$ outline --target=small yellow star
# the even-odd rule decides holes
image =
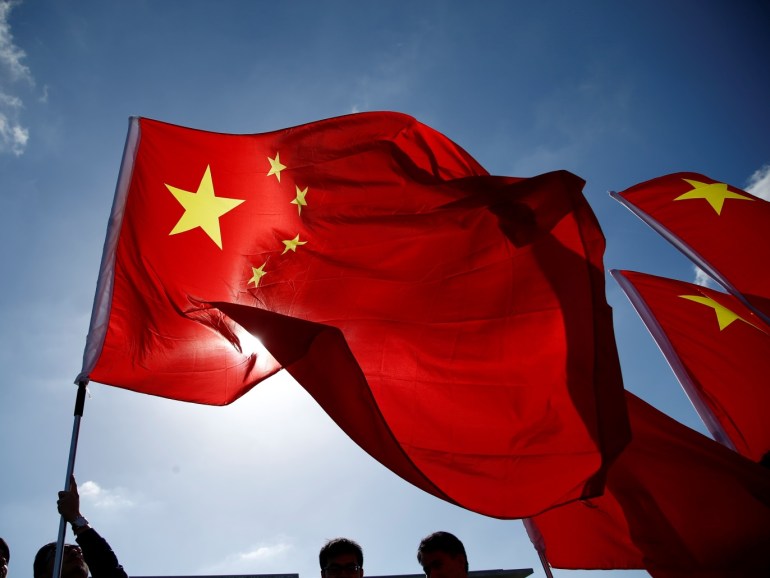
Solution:
[[[308,242],[299,240],[299,234],[294,239],[290,240],[286,240],[282,241],[285,246],[285,248],[282,254],[284,254],[290,250],[296,253],[297,246],[306,244]]]
[[[168,189],[183,207],[185,211],[169,235],[173,235],[184,232],[200,227],[215,243],[222,250],[222,244],[219,218],[245,201],[245,200],[220,197],[215,196],[211,174],[210,166],[207,166],[196,193],[187,191],[165,184]]]
[[[754,325],[726,307],[720,304],[711,298],[700,295],[680,295],[679,297],[704,305],[713,309],[716,315],[720,330],[721,331],[737,320],[742,321],[754,327]]]
[[[683,179],[694,188],[674,199],[675,201],[680,200],[705,199],[712,207],[719,216],[726,199],[754,200],[752,198],[728,190],[726,183],[703,183],[698,181],[687,179]]]
[[[252,267],[253,276],[252,277],[247,284],[254,283],[255,287],[259,287],[260,282],[262,277],[268,273],[264,271],[265,264],[267,263],[263,263],[259,268]]]
[[[280,174],[282,170],[286,169],[287,167],[281,163],[279,158],[279,154],[280,153],[276,152],[275,158],[268,157],[271,167],[267,175],[268,176],[275,175],[279,183],[281,179]]]
[[[303,206],[307,206],[307,201],[306,203],[305,197],[308,191],[308,186],[303,191],[297,186],[295,184],[296,192],[296,198],[290,202],[293,204],[296,204],[298,207],[298,211],[301,215],[301,210]]]

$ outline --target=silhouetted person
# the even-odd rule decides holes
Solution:
[[[417,552],[417,559],[423,569],[426,578],[468,578],[468,565],[467,556],[463,544],[457,537],[450,533],[442,531],[437,531],[422,539]]]
[[[8,571],[8,566],[10,559],[10,551],[8,545],[4,539],[0,537],[0,578],[6,578]]]
[[[344,538],[338,538],[327,541],[320,551],[319,556],[319,560],[321,571],[321,578],[363,578],[364,573],[363,568],[363,552],[361,546],[354,541]]]
[[[70,491],[59,491],[58,496],[57,507],[60,514],[72,527],[77,545],[65,544],[62,559],[61,578],[88,578],[89,572],[93,578],[129,578],[108,543],[104,540],[81,514],[78,490],[74,477],[72,477]],[[34,578],[52,578],[54,567],[56,543],[52,542],[40,548],[35,558],[33,566]]]

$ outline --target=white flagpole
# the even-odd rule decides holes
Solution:
[[[536,525],[528,518],[523,518],[522,521],[529,537],[538,554],[540,560],[545,574],[547,578],[553,578],[553,575],[545,554],[545,546],[543,537]]]
[[[74,420],[64,489],[70,491],[71,479],[73,474],[79,434],[80,422],[82,417],[85,400],[87,381],[82,381],[78,383],[78,388],[74,412]],[[64,544],[66,532],[66,522],[63,516],[61,516],[55,554],[53,572],[53,576],[57,578],[61,577]]]

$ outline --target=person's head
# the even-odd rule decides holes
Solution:
[[[359,544],[352,540],[344,538],[336,538],[326,542],[319,552],[319,560],[322,578],[362,578],[364,574],[363,567],[363,551]]]
[[[8,564],[10,560],[10,551],[8,545],[3,538],[0,538],[0,578],[6,578],[8,571]]]
[[[62,559],[61,578],[88,578],[89,570],[86,564],[79,546],[69,544],[65,544]],[[34,578],[52,578],[55,560],[56,542],[51,542],[40,548],[35,557],[33,564],[33,572]]]
[[[424,571],[426,578],[467,578],[468,570],[467,556],[463,544],[457,537],[450,533],[442,531],[438,531],[424,538],[419,545],[417,553],[417,559]]]

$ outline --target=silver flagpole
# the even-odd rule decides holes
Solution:
[[[74,420],[66,474],[64,490],[69,492],[71,484],[71,479],[74,472],[74,466],[77,449],[80,425],[84,407],[87,381],[85,380],[78,383],[78,388],[76,399],[74,414]],[[53,571],[53,576],[57,578],[61,577],[64,544],[66,532],[66,522],[62,515],[60,519]]]

